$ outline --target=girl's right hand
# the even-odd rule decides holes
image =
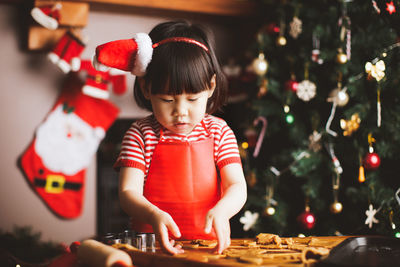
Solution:
[[[153,213],[151,220],[151,224],[156,237],[159,241],[162,249],[167,252],[171,254],[177,254],[185,252],[180,245],[175,245],[175,240],[169,240],[168,229],[175,237],[179,238],[181,235],[180,231],[178,227],[171,216],[167,213],[159,209]]]

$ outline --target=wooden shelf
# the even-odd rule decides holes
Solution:
[[[174,11],[187,12],[223,16],[231,16],[236,17],[251,16],[256,14],[257,6],[257,0],[68,0],[75,2],[84,2],[93,5],[99,4],[125,6],[152,9],[156,9]]]

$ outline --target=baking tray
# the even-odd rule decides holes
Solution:
[[[344,266],[359,267],[384,267],[388,266],[392,267],[396,266],[400,266],[400,239],[380,236],[362,236],[360,237],[351,237],[345,240],[332,249],[328,257],[317,264],[318,267],[340,267]]]

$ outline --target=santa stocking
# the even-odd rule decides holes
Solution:
[[[68,73],[71,71],[75,71],[79,70],[80,66],[80,56],[83,51],[85,47],[85,42],[72,32],[68,30],[60,39],[56,44],[52,50],[48,55],[49,60],[57,65],[64,73]]]
[[[97,150],[100,142],[105,135],[105,131],[109,128],[116,118],[119,112],[118,108],[108,101],[92,98],[81,93],[82,84],[75,76],[71,76],[69,82],[45,120],[37,129],[33,141],[20,159],[21,168],[32,188],[55,214],[63,218],[74,218],[80,215],[81,211],[85,187],[85,171]]]

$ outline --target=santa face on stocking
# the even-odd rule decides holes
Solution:
[[[105,134],[104,129],[100,127],[93,127],[72,112],[64,111],[68,108],[64,108],[60,104],[47,118],[41,126],[37,129],[35,147],[36,152],[41,158],[45,166],[50,170],[54,172],[60,172],[69,175],[74,175],[89,165],[91,159],[97,150],[99,144]]]
[[[19,163],[25,177],[32,188],[52,211],[60,217],[69,219],[76,218],[81,214],[85,188],[85,178],[86,170],[98,148],[100,142],[105,135],[105,131],[109,128],[117,117],[120,110],[109,101],[97,99],[82,94],[82,85],[76,77],[70,76],[64,90],[49,114],[37,129],[33,140],[21,157]]]

